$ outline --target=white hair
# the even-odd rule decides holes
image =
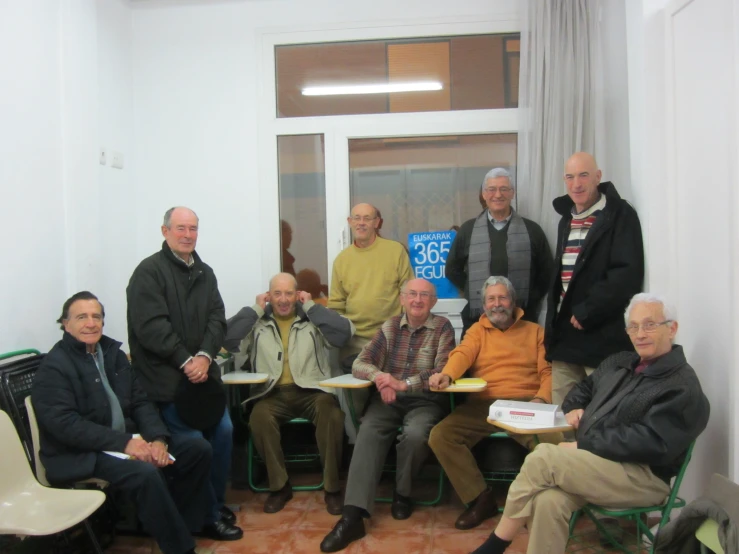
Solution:
[[[515,188],[513,177],[509,171],[500,167],[495,168],[487,172],[482,182],[481,188],[484,192],[487,180],[490,179],[504,177],[508,179],[509,185],[513,188]]]
[[[483,304],[485,298],[487,289],[492,286],[501,285],[501,284],[505,286],[507,290],[511,302],[514,306],[516,302],[516,295],[515,290],[511,281],[503,276],[490,276],[485,282],[482,288],[481,292],[481,296],[483,300]]]
[[[635,305],[643,303],[653,303],[660,304],[662,307],[665,320],[676,321],[677,317],[677,313],[674,307],[665,300],[663,296],[657,294],[645,292],[634,295],[626,309],[624,316],[625,324],[628,325],[631,311]]]

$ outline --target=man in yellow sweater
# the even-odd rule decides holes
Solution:
[[[376,207],[363,203],[354,206],[348,219],[355,242],[340,253],[334,261],[328,307],[347,317],[355,325],[356,331],[351,341],[342,351],[342,357],[358,353],[373,338],[384,322],[401,312],[399,296],[401,285],[413,277],[408,254],[401,243],[379,237],[377,231],[380,221]]]
[[[510,281],[501,275],[486,279],[481,292],[484,310],[478,322],[469,329],[460,345],[453,350],[442,372],[431,377],[429,383],[430,388],[444,389],[469,370],[470,377],[481,378],[487,381],[487,389],[479,393],[472,393],[467,401],[434,427],[429,437],[429,444],[461,499],[468,507],[458,518],[455,525],[458,529],[471,529],[499,512],[492,490],[487,486],[471,451],[472,447],[497,429],[486,421],[490,406],[496,399],[506,399],[547,403],[551,403],[551,365],[545,360],[544,329],[537,324],[523,320],[523,309],[515,307],[515,291]],[[527,447],[531,446],[526,436],[512,435],[514,439]]]

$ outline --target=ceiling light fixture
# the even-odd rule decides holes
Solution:
[[[386,93],[408,92],[429,91],[437,91],[443,88],[442,83],[431,81],[417,82],[386,84],[352,85],[329,86],[307,87],[302,90],[302,95],[309,96],[338,95],[373,94]]]

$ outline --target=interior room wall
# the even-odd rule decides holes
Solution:
[[[635,189],[641,207],[640,216],[648,231],[647,251],[650,270],[647,289],[667,295],[676,305],[681,328],[676,341],[684,346],[688,361],[695,368],[711,404],[711,420],[700,438],[682,490],[688,499],[700,495],[714,471],[738,480],[737,453],[739,449],[737,403],[739,396],[736,373],[738,356],[736,341],[737,286],[736,282],[738,234],[733,215],[737,209],[736,181],[737,169],[737,78],[739,14],[732,0],[648,0],[627,3],[627,24],[631,143]]]

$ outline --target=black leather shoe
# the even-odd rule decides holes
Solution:
[[[219,509],[221,520],[233,526],[236,522],[236,516],[232,510],[226,506],[224,506]]]
[[[287,502],[293,498],[292,487],[288,481],[283,487],[283,488],[277,491],[270,492],[265,502],[263,509],[264,513],[275,513],[281,511],[285,506]]]
[[[462,530],[467,530],[478,526],[484,521],[497,515],[498,508],[492,488],[488,488],[481,493],[459,517],[454,524],[456,528]]]
[[[228,524],[222,520],[215,523],[205,525],[199,535],[216,541],[233,541],[241,539],[243,537],[243,533],[242,529],[234,525]]]
[[[350,519],[343,516],[337,523],[330,533],[324,538],[320,545],[321,552],[336,552],[344,549],[352,542],[365,536],[365,529],[363,519]]]
[[[393,496],[393,501],[391,507],[391,514],[394,519],[399,520],[404,520],[409,518],[413,511],[413,504],[411,498],[401,495],[395,492]]]

